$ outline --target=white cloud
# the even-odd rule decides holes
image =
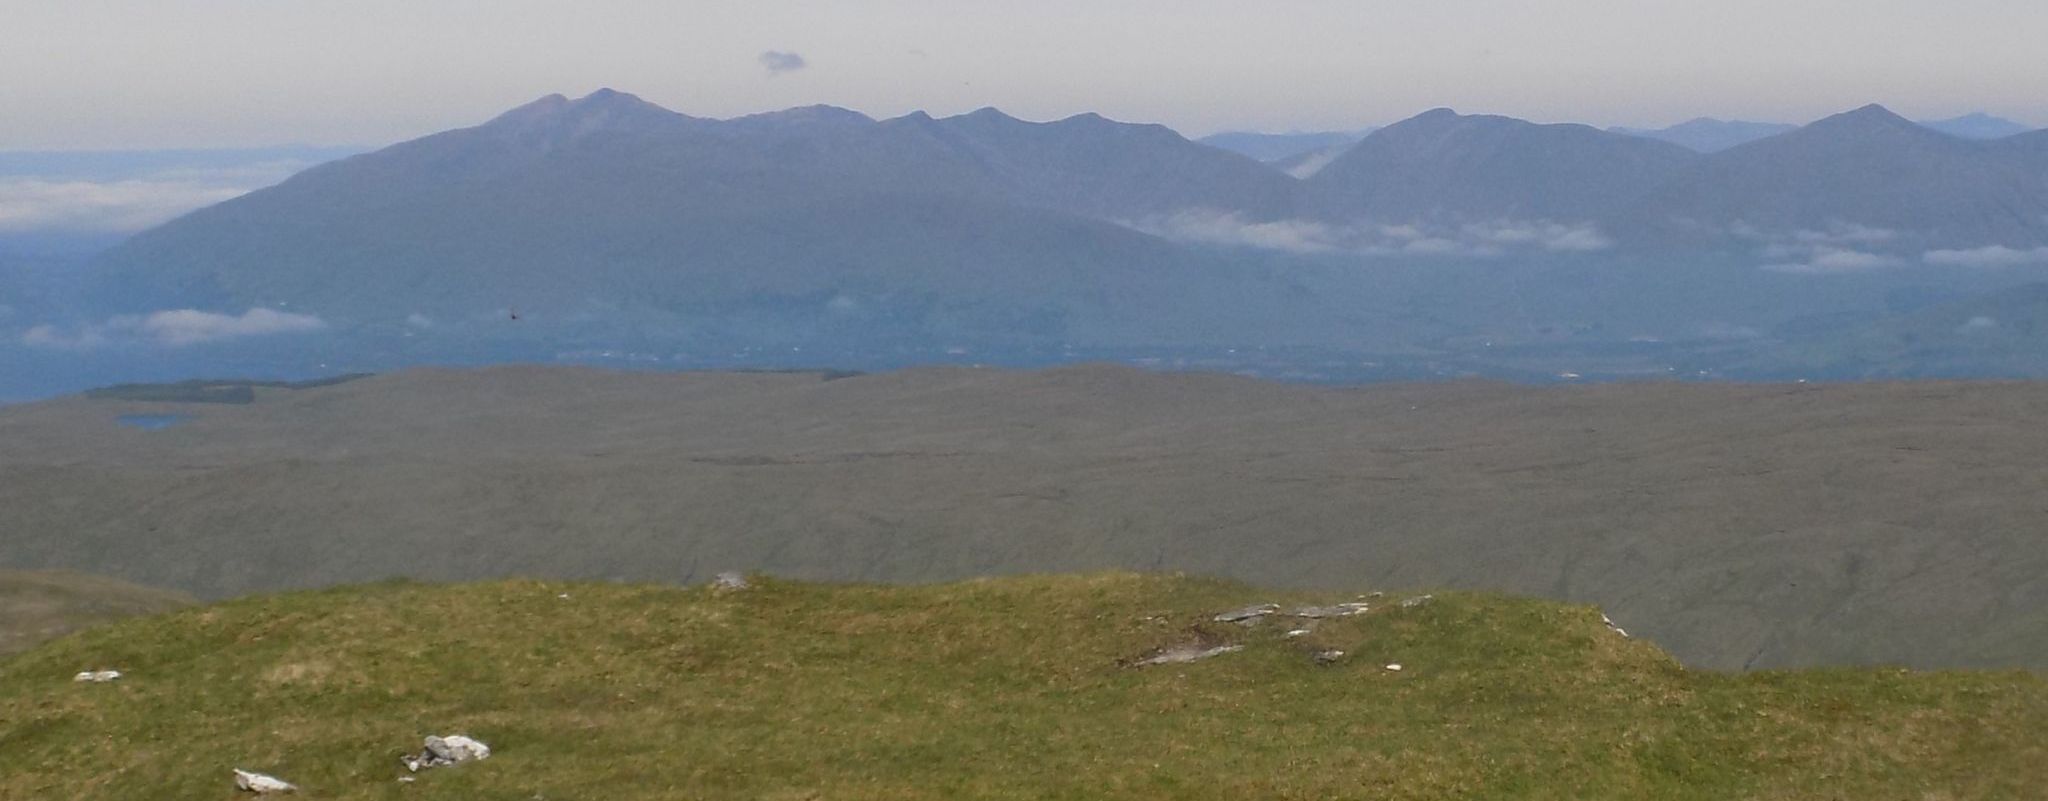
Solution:
[[[1856,223],[1836,222],[1831,224],[1824,230],[1803,229],[1794,232],[1792,236],[1796,241],[1816,245],[1866,245],[1891,241],[1897,237],[1897,232],[1890,229],[1863,225]]]
[[[164,169],[119,180],[83,180],[28,176],[0,176],[0,234],[47,230],[102,233],[129,233],[151,227],[188,212],[274,184],[309,166],[309,162],[288,159],[220,167]]]
[[[239,196],[249,190],[186,183],[133,180],[104,183],[77,181],[56,182],[37,179],[0,179],[0,232],[55,230],[124,233],[145,229],[192,210]]]
[[[96,327],[88,327],[74,336],[67,335],[54,326],[45,324],[31,327],[21,337],[22,344],[32,347],[51,349],[79,349],[95,347],[106,343],[105,335]]]
[[[1285,169],[1286,173],[1295,178],[1305,180],[1319,172],[1347,151],[1348,146],[1326,148],[1311,154]]]
[[[140,319],[135,329],[146,337],[166,345],[179,346],[247,337],[316,332],[326,329],[326,323],[318,317],[254,307],[239,316],[234,316],[188,309],[155,312]]]
[[[1603,250],[1612,246],[1612,242],[1589,223],[1572,226],[1549,222],[1504,221],[1470,224],[1463,227],[1466,241],[1501,246],[1532,246],[1551,251],[1576,252],[1589,252]]]
[[[1214,245],[1239,246],[1296,253],[1324,253],[1347,249],[1347,232],[1324,224],[1310,221],[1290,220],[1271,222],[1251,222],[1236,213],[1210,210],[1185,210],[1130,226],[1172,240]]]
[[[1931,265],[1979,268],[1998,268],[2048,264],[2048,247],[2040,247],[2029,250],[2024,250],[2001,246],[1989,246],[1971,249],[1947,250],[1932,250],[1923,254],[1923,261]]]
[[[1903,263],[1899,258],[1886,255],[1835,247],[1820,247],[1814,249],[1805,260],[1765,265],[1763,269],[1778,272],[1813,275],[1825,275],[1863,272],[1897,266]]]
[[[1612,242],[1591,224],[1568,225],[1544,221],[1501,220],[1466,224],[1452,228],[1429,228],[1417,223],[1336,225],[1310,220],[1251,221],[1236,213],[1211,210],[1187,210],[1129,225],[1138,230],[1182,242],[1254,248],[1302,254],[1339,253],[1380,256],[1403,255],[1442,257],[1493,258],[1515,251],[1590,252],[1612,247]]]
[[[238,316],[189,309],[168,310],[139,315],[114,317],[101,324],[89,325],[69,334],[52,325],[40,325],[29,329],[21,338],[22,344],[45,348],[83,349],[112,344],[136,343],[178,347],[254,337],[319,332],[328,327],[326,322],[314,316],[254,307]]]
[[[1971,318],[1958,328],[1959,333],[1968,334],[1979,333],[1995,329],[2000,325],[1996,319],[1986,316],[1977,316]]]

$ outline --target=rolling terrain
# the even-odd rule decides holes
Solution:
[[[444,587],[389,584],[249,599],[96,629],[0,663],[0,797],[41,799],[228,798],[235,768],[273,774],[300,787],[300,797],[342,799],[1008,798],[1351,799],[2031,799],[2048,779],[2048,687],[2037,674],[1844,670],[1729,675],[1688,671],[1653,645],[1609,630],[1596,609],[1469,594],[1272,593],[1212,580],[1111,574],[1018,578],[901,588],[761,582],[742,590],[521,581]],[[398,760],[426,737],[454,732],[488,743],[489,759],[409,774]],[[1306,623],[1283,615],[1298,604],[1366,599],[1367,612]],[[1213,616],[1251,602],[1284,602],[1283,613],[1244,627]],[[1192,663],[1143,666],[1145,659],[1181,648],[1228,649]],[[120,668],[127,676],[112,685],[72,684],[79,666]]]
[[[37,644],[86,627],[126,617],[159,613],[194,604],[195,600],[180,593],[151,589],[115,580],[64,571],[30,571],[0,570],[0,657],[26,650]]]
[[[758,570],[791,578],[896,582],[1116,568],[1220,575],[1280,587],[1447,586],[1594,603],[1691,664],[1726,669],[1886,662],[1919,667],[2048,666],[2048,552],[2040,535],[2048,387],[2023,383],[1883,383],[1830,385],[1636,384],[1539,388],[1475,382],[1330,389],[1219,376],[1092,366],[1034,372],[939,368],[860,376],[738,373],[648,374],[524,367],[411,371],[298,390],[255,388],[255,402],[238,405],[72,398],[0,409],[0,566],[79,569],[215,598],[400,576],[449,581],[514,575],[691,583],[725,570]],[[156,432],[115,425],[126,414],[180,414],[190,419]]]

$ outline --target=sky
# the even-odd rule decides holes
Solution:
[[[612,87],[692,115],[724,117],[814,103],[841,105],[884,118],[920,109],[942,115],[993,105],[1028,119],[1053,119],[1091,110],[1123,120],[1165,123],[1193,136],[1224,130],[1346,129],[1392,122],[1436,106],[1544,120],[1658,126],[1698,116],[1801,122],[1876,101],[1917,119],[1984,111],[2048,126],[2048,2],[2021,0],[1039,0],[808,0],[4,0],[0,41],[0,150],[259,146],[284,143],[380,145],[477,122],[539,96]]]

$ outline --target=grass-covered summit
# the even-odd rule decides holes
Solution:
[[[1858,670],[1732,675],[1688,671],[1651,644],[1610,631],[1595,608],[1441,592],[1428,603],[1403,607],[1401,594],[1371,599],[1369,613],[1318,621],[1309,634],[1289,636],[1304,621],[1274,617],[1252,627],[1214,621],[1214,614],[1263,600],[1287,605],[1355,600],[1353,595],[1272,594],[1211,580],[1113,574],[883,588],[762,582],[742,591],[526,581],[450,586],[390,584],[250,599],[94,628],[0,663],[0,799],[230,798],[233,767],[276,774],[316,799],[667,799],[1250,798],[1893,799],[2031,798],[2048,780],[2048,684],[2035,674]],[[468,733],[493,747],[489,761],[424,772],[408,784],[398,760],[430,734]],[[1133,666],[1166,646],[1230,644],[1245,648],[1188,665]],[[72,684],[73,672],[107,666],[128,674],[111,685]],[[1331,649],[1346,655],[1323,665],[1312,655]]]

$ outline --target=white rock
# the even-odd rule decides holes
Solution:
[[[236,789],[259,794],[292,793],[298,790],[296,786],[272,776],[234,769]]]
[[[1215,615],[1213,619],[1218,622],[1242,622],[1250,620],[1254,621],[1263,617],[1277,612],[1280,608],[1275,604],[1263,603],[1249,606]]]
[[[1424,594],[1420,596],[1412,597],[1404,600],[1399,604],[1403,608],[1414,608],[1426,605],[1433,602],[1433,595]]]
[[[1399,672],[1403,670],[1403,666],[1398,663],[1392,663],[1385,665],[1385,670],[1393,672]]]
[[[1369,604],[1362,602],[1349,602],[1332,606],[1310,607],[1301,607],[1289,613],[1293,617],[1312,619],[1352,616],[1362,614],[1370,610]]]
[[[713,584],[714,589],[722,591],[732,591],[749,589],[750,585],[745,576],[737,572],[721,572],[715,578]]]
[[[1189,663],[1243,650],[1242,645],[1227,645],[1205,649],[1195,646],[1179,646],[1167,649],[1151,657],[1136,663],[1141,666]]]
[[[122,677],[121,672],[114,670],[101,670],[99,671],[89,671],[78,673],[74,678],[74,682],[87,683],[105,683],[117,680]]]
[[[1285,636],[1291,638],[1303,636],[1311,633],[1311,629],[1296,629],[1286,632]]]
[[[449,766],[472,761],[481,761],[489,758],[491,751],[487,745],[466,735],[430,736],[425,738],[423,752],[403,757],[401,762],[411,771],[416,772],[422,769]]]

